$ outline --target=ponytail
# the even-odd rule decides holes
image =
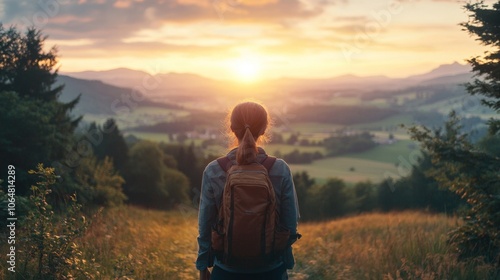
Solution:
[[[256,162],[256,159],[258,151],[256,143],[249,126],[246,124],[244,134],[239,144],[237,151],[236,158],[239,165],[245,165],[250,164]]]
[[[253,102],[244,102],[235,106],[229,116],[230,127],[230,136],[236,136],[237,144],[236,160],[239,165],[247,165],[256,162],[258,152],[257,141],[262,141],[262,138],[266,139],[264,135],[269,124],[268,114],[265,108],[260,104]]]

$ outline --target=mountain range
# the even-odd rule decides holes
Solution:
[[[97,114],[112,115],[116,113],[118,108],[145,106],[176,108],[180,105],[187,108],[206,109],[213,109],[218,105],[248,97],[257,97],[263,101],[269,101],[292,96],[314,95],[315,92],[327,92],[337,94],[345,94],[367,95],[373,92],[402,90],[406,88],[424,85],[454,85],[470,81],[472,75],[470,66],[455,62],[451,64],[442,65],[426,73],[402,78],[392,78],[384,76],[366,76],[346,75],[329,78],[315,79],[285,78],[266,80],[253,84],[243,84],[232,81],[216,80],[190,73],[170,73],[150,74],[143,71],[121,68],[103,71],[91,71],[64,73],[59,75],[58,82],[66,85],[60,99],[66,102],[81,94],[80,102],[77,106],[76,113],[83,114]]]

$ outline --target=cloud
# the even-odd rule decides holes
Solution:
[[[224,24],[240,22],[279,23],[288,19],[297,19],[304,20],[319,14],[323,11],[322,6],[306,7],[298,0],[260,0],[256,1],[230,0],[75,0],[50,0],[42,1],[20,0],[18,1],[6,1],[4,23],[17,24],[25,27],[33,25],[44,30],[48,34],[55,39],[79,39],[83,38],[115,40],[128,37],[139,30],[150,28],[157,28],[168,23],[186,23],[206,21],[220,21],[223,16]]]

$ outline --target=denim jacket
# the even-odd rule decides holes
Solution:
[[[197,239],[199,247],[196,263],[197,270],[203,270],[211,266],[213,261],[210,253],[211,241],[211,226],[215,223],[217,210],[221,204],[222,196],[226,178],[226,174],[215,159],[207,165],[204,171],[202,181],[198,220],[199,235]],[[278,211],[281,223],[290,230],[291,236],[297,235],[297,225],[299,217],[299,211],[297,197],[291,173],[289,168],[285,161],[278,158],[268,173],[275,191]],[[294,265],[294,260],[292,252],[291,244],[288,245],[282,260],[288,269],[292,269]],[[258,148],[259,152],[256,160],[260,162],[266,157],[266,153],[262,148]],[[236,148],[229,152],[227,156],[236,164]],[[222,264],[215,260],[215,263],[222,268],[231,271]],[[245,273],[245,271],[233,271],[234,272],[241,272]]]

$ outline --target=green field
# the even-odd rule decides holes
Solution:
[[[330,124],[324,123],[298,122],[296,123],[290,124],[289,127],[295,132],[300,132],[301,134],[316,133],[331,133],[336,131],[344,127],[344,125]]]
[[[337,177],[343,179],[344,181],[354,183],[369,180],[373,182],[379,182],[384,179],[387,174],[398,174],[398,170],[395,164],[386,163],[372,160],[348,157],[347,155],[343,157],[327,158],[315,161],[311,164],[290,164],[292,172],[307,171],[311,177],[316,178],[322,181],[328,178]],[[355,170],[350,171],[351,167]]]
[[[340,157],[328,158],[314,161],[312,164],[290,164],[291,168],[293,172],[306,171],[319,182],[324,182],[327,178],[336,177],[342,178],[347,183],[354,183],[367,180],[374,182],[379,182],[391,174],[393,177],[407,174],[400,174],[397,165],[409,166],[408,163],[414,163],[419,154],[417,145],[412,140],[399,140],[395,143],[391,144],[382,144],[370,150],[363,152],[344,155]],[[319,152],[325,155],[327,152],[325,148],[321,146],[305,146],[282,144],[267,144],[263,146],[268,154],[276,155],[278,150],[281,155],[290,153],[296,149],[303,153],[308,152],[312,153]],[[168,134],[164,133],[132,132],[132,134],[139,138],[152,141],[169,143],[169,139]],[[218,156],[227,152],[228,148],[222,145],[211,145],[203,149],[204,155],[214,155]],[[200,147],[202,139],[188,139],[185,143],[193,143]],[[381,138],[386,136],[387,132],[379,132],[377,136]],[[396,139],[404,138],[405,134],[401,135],[397,134]]]
[[[400,163],[401,159],[409,161],[419,155],[418,147],[413,141],[409,140],[402,140],[392,144],[380,145],[371,150],[367,151],[361,153],[351,154],[347,157],[359,159],[369,160],[387,163],[392,164]]]
[[[287,154],[293,152],[294,150],[298,150],[298,151],[303,153],[306,152],[314,153],[315,152],[319,152],[326,155],[326,151],[324,147],[320,146],[301,146],[297,145],[277,144],[267,144],[262,147],[266,150],[266,152],[270,154],[274,154],[278,151],[282,154]]]
[[[402,130],[400,127],[401,124],[405,124],[407,125],[412,123],[412,118],[411,114],[405,113],[407,114],[400,114],[375,122],[359,124],[350,126],[350,128],[368,130],[384,130],[384,131],[389,129],[399,131],[397,130]]]
[[[161,142],[168,143],[170,142],[169,137],[167,133],[144,132],[134,132],[125,133],[125,136],[132,135],[140,139],[152,141],[157,142]]]

